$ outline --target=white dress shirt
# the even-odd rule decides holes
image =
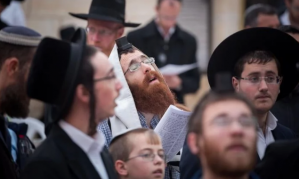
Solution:
[[[9,6],[5,8],[1,14],[1,19],[6,23],[11,26],[26,26],[26,22],[24,12],[22,7],[21,2],[15,1],[11,1],[10,5]]]
[[[105,144],[105,139],[102,133],[100,132],[96,133],[94,138],[92,138],[68,123],[63,120],[60,120],[59,123],[60,127],[64,130],[71,139],[76,144],[86,153],[90,160],[102,179],[108,179],[108,176],[103,162],[100,154]]]
[[[282,25],[292,25],[290,24],[289,13],[287,9],[280,17],[280,22],[281,20]]]
[[[266,127],[265,134],[264,136],[263,130],[259,127],[258,128],[258,134],[257,147],[257,151],[260,159],[262,159],[264,156],[265,151],[267,146],[271,143],[275,141],[275,140],[272,134],[272,130],[273,130],[276,128],[277,124],[277,120],[275,116],[270,112],[268,112]]]

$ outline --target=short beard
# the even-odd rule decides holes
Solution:
[[[221,153],[217,148],[217,146],[212,143],[216,143],[214,142],[208,142],[206,139],[205,142],[204,150],[202,150],[202,156],[204,156],[206,164],[211,171],[212,172],[218,176],[220,176],[230,178],[236,178],[241,177],[247,174],[253,170],[256,162],[256,153],[254,149],[256,148],[256,144],[251,148],[252,149],[248,148],[250,151],[247,159],[241,159],[237,161],[233,162],[226,156],[224,152]]]
[[[8,86],[1,91],[0,98],[0,111],[2,114],[6,114],[10,116],[11,117],[21,118],[25,118],[28,116],[29,110],[29,99],[26,92],[26,86],[24,78],[24,76],[20,75],[18,79],[15,83]]]
[[[135,103],[137,110],[141,112],[150,113],[161,116],[163,116],[169,106],[175,104],[175,98],[174,96],[164,81],[163,77],[157,72],[155,71],[151,71],[146,74],[146,75],[141,85],[129,84],[128,84],[132,93]],[[154,84],[150,85],[149,83],[150,79],[153,75],[159,82],[158,84]]]

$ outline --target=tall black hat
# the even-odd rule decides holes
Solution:
[[[65,110],[72,101],[72,96],[75,88],[75,84],[78,74],[79,69],[83,56],[86,44],[86,34],[84,28],[79,28],[75,33],[71,43],[64,41],[58,40],[51,38],[44,38],[39,45],[35,54],[30,71],[28,78],[27,87],[27,93],[29,97],[40,100],[46,103],[53,105],[59,106],[60,110]]]
[[[89,12],[88,14],[82,14],[70,13],[70,15],[71,15],[78,18],[86,20],[87,19],[94,19],[99,20],[110,21],[120,23],[124,25],[126,27],[136,27],[140,25],[139,23],[133,23],[125,22],[125,0],[93,0],[90,7]]]
[[[218,46],[214,51],[210,59],[208,66],[208,79],[211,89],[215,88],[215,74],[228,71],[233,73],[235,65],[239,59],[247,53],[252,51],[259,50],[268,51],[274,54],[280,63],[281,67],[281,72],[283,79],[280,89],[280,93],[277,99],[281,99],[290,93],[295,88],[299,81],[299,74],[296,68],[296,65],[299,61],[299,44],[294,38],[287,34],[279,30],[270,28],[250,28],[235,33],[227,38],[223,41]]]

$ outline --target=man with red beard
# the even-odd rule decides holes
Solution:
[[[15,124],[7,122],[9,117],[25,118],[28,114],[29,99],[26,93],[26,83],[29,70],[36,48],[40,41],[41,35],[33,30],[23,27],[6,27],[0,31],[0,107],[0,179],[14,179],[18,177],[19,169],[22,169],[24,163],[28,155],[32,153],[33,149],[29,139],[25,136],[27,128],[26,124]]]
[[[252,105],[243,95],[231,92],[222,93],[210,92],[205,95],[194,111],[189,121],[188,128],[189,126],[188,144],[192,153],[200,158],[202,167],[202,170],[198,170],[193,176],[192,179],[199,179],[203,178],[208,179],[214,179],[218,178],[225,179],[257,179],[256,174],[249,174],[255,165],[256,155],[256,148],[257,134],[256,127],[257,122],[254,116],[256,115],[254,107]]]
[[[126,36],[116,40],[116,45],[112,51],[109,60],[114,66],[117,77],[122,83],[123,87],[117,100],[116,115],[103,122],[99,128],[106,136],[107,147],[108,146],[112,138],[122,132],[123,130],[141,127],[146,128],[155,129],[161,118],[170,105],[176,105],[180,108],[186,110],[184,106],[178,106],[174,96],[168,87],[155,64],[155,60],[152,58],[147,56],[128,42]],[[165,173],[165,178],[168,179],[173,178],[178,179],[179,177],[178,167],[180,158],[180,154],[178,154],[168,164]]]

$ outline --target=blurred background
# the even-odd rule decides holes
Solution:
[[[205,74],[209,58],[211,53],[221,41],[231,34],[244,28],[244,13],[246,8],[257,3],[264,3],[275,7],[280,15],[286,10],[284,0],[183,0],[182,10],[178,19],[178,24],[184,29],[196,37],[198,45],[197,53],[198,65],[201,72],[200,88],[193,94],[189,94],[185,96],[185,103],[191,110],[205,92],[209,90],[206,74]],[[60,38],[60,29],[71,26],[80,27],[86,27],[86,21],[71,17],[68,12],[81,13],[87,13],[92,0],[21,0],[12,2],[10,6],[14,6],[9,14],[4,17],[2,12],[1,19],[8,24],[13,23],[22,24],[39,32],[44,36]],[[153,19],[155,15],[155,10],[156,0],[126,0],[126,21],[137,22],[142,23],[141,27]],[[43,110],[40,104],[33,102],[31,106],[30,116],[36,118],[41,118]],[[131,28],[125,28],[125,35],[133,29]],[[18,16],[14,23],[12,16]]]

